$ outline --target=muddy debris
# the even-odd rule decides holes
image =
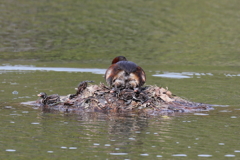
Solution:
[[[154,115],[170,113],[184,113],[200,111],[207,111],[213,109],[210,105],[201,103],[191,102],[172,94],[169,90],[162,87],[154,86],[147,86],[143,87],[137,92],[132,89],[120,89],[114,93],[111,88],[102,83],[98,85],[88,85],[88,83],[92,83],[94,81],[84,81],[79,84],[77,90],[75,94],[70,94],[66,96],[60,96],[60,100],[55,101],[51,101],[51,98],[55,99],[57,98],[51,95],[41,99],[39,99],[33,104],[46,111],[51,111],[70,112],[74,113],[87,112],[119,113],[135,112],[136,113],[144,113],[150,115]]]

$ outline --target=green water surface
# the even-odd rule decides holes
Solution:
[[[90,68],[106,69],[115,56],[123,55],[140,65],[145,70],[147,77],[146,84],[167,87],[175,94],[191,101],[218,105],[210,112],[180,114],[165,116],[147,117],[135,115],[129,116],[116,116],[97,113],[75,114],[57,113],[44,113],[37,108],[19,104],[23,102],[37,100],[38,92],[56,93],[63,95],[74,93],[74,89],[81,80],[94,80],[96,85],[104,81],[102,74],[74,72],[39,71],[20,71],[8,71],[0,70],[0,159],[117,159],[240,159],[239,123],[240,113],[240,65],[239,60],[240,44],[240,1],[234,0],[204,0],[200,1],[192,0],[172,0],[164,1],[148,0],[115,0],[111,1],[101,0],[70,0],[66,1],[60,0],[49,1],[45,0],[36,1],[28,0],[1,0],[0,5],[0,66],[9,65],[21,65],[41,67]],[[157,77],[152,75],[165,73],[168,72],[181,73],[186,72],[194,74],[190,77],[181,79]],[[19,94],[11,94],[16,90]]]

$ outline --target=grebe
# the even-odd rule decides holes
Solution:
[[[129,61],[123,56],[117,56],[119,57],[115,57],[112,61],[112,64],[107,70],[105,74],[105,79],[109,86],[114,87],[113,90],[127,88],[134,89],[135,92],[137,92],[141,86],[143,86],[146,80],[146,76],[145,73],[141,67],[136,65],[134,62]]]
[[[75,88],[76,92],[76,94],[70,94],[69,93],[68,98],[71,99],[79,95],[80,93],[81,95],[83,91],[87,88],[89,82],[90,83],[95,82],[93,81],[85,80],[87,81],[83,81],[79,83],[77,88]]]
[[[58,94],[54,94],[49,96],[47,96],[47,94],[43,92],[40,93],[36,96],[38,96],[42,98],[41,103],[45,105],[54,104],[60,102],[60,96]]]

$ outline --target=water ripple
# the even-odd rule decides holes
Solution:
[[[36,67],[31,65],[27,66],[29,65],[16,65],[12,66],[10,65],[6,65],[4,66],[0,66],[0,70],[1,72],[4,71],[48,71],[65,72],[88,72],[96,74],[105,74],[106,69],[90,68],[69,68],[53,67]]]
[[[182,157],[186,157],[188,155],[184,154],[174,154],[171,156]]]
[[[128,155],[128,153],[110,153],[110,155]]]
[[[225,157],[235,157],[235,155],[230,154],[226,154],[228,155],[225,155]]]
[[[154,74],[153,76],[157,77],[170,78],[180,79],[187,78],[193,78],[195,75],[198,79],[199,78],[202,76],[207,76],[205,75],[211,76],[214,74],[210,73],[204,73],[188,72],[183,72],[179,73],[175,72],[164,72],[160,74]]]
[[[15,152],[17,150],[13,149],[6,149],[7,152]]]
[[[204,154],[199,154],[198,157],[212,157],[212,155]]]
[[[95,74],[105,74],[106,70],[107,69],[93,68],[72,68],[54,67],[36,67],[32,65],[13,65],[15,66],[9,65],[8,64],[6,65],[0,66],[0,74],[3,73],[8,72],[12,72],[16,71],[20,72],[35,71],[47,71],[66,72],[87,72]],[[197,78],[201,78],[201,76],[213,76],[213,74],[211,73],[206,73],[188,72],[179,72],[181,73],[175,72],[165,72],[159,73],[159,71],[157,71],[155,75],[154,73],[152,76],[157,77],[168,78],[181,79],[188,78],[192,78],[196,77]],[[240,74],[235,75],[227,74],[223,74],[227,77],[229,77],[240,76]]]

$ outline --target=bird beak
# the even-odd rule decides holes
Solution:
[[[39,93],[37,96],[41,97],[41,95]]]
[[[76,92],[78,89],[79,88],[75,88]]]

